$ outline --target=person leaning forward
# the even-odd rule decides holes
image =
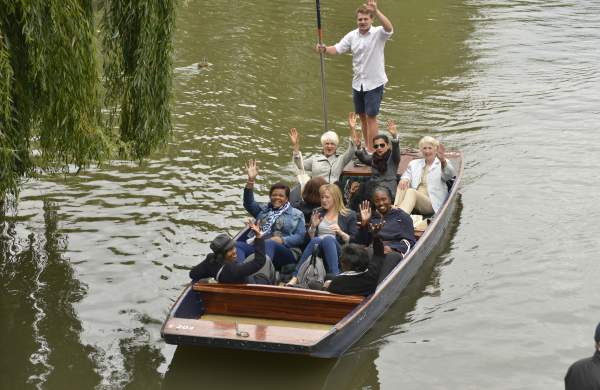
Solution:
[[[600,390],[600,322],[596,328],[594,339],[596,351],[592,357],[582,359],[572,364],[569,368],[564,379],[565,385],[565,390]]]
[[[383,95],[384,86],[388,80],[385,72],[384,55],[385,42],[393,35],[393,26],[389,19],[380,11],[375,0],[368,0],[367,4],[358,8],[356,12],[356,21],[358,28],[348,33],[336,44],[332,46],[317,44],[316,51],[331,55],[342,54],[351,50],[353,58],[353,75],[352,86],[355,111],[360,116],[363,135],[368,152],[373,152],[372,141],[378,132],[377,117]],[[378,17],[381,22],[382,26],[372,27],[374,16]]]
[[[206,278],[214,278],[217,282],[224,283],[245,283],[255,281],[247,279],[253,274],[262,268],[266,260],[265,255],[265,245],[262,234],[257,224],[251,224],[250,228],[255,232],[256,236],[255,244],[256,248],[256,255],[251,261],[244,263],[235,262],[237,258],[235,241],[228,234],[220,234],[215,237],[210,245],[212,252],[206,258],[206,259],[191,269],[189,273],[190,278],[194,281]]]

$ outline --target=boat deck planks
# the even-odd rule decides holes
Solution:
[[[220,318],[202,319],[185,319],[177,318],[168,320],[164,326],[164,331],[168,331],[172,337],[182,336],[186,338],[193,337],[210,338],[226,340],[234,340],[246,342],[258,342],[276,344],[289,344],[309,347],[316,344],[331,331],[331,326],[324,328],[315,328],[283,326],[276,324],[255,324],[244,322],[238,322]]]

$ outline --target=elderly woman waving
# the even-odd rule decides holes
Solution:
[[[348,148],[343,154],[339,154],[337,149],[339,142],[339,137],[334,131],[326,131],[321,137],[322,153],[314,155],[303,161],[304,169],[310,172],[311,177],[321,176],[329,183],[333,183],[339,180],[339,178],[346,164],[350,162],[356,150],[356,146],[360,144],[360,136],[355,130],[356,121],[351,122],[350,131],[351,129],[351,138],[348,143]],[[302,170],[299,140],[299,134],[296,128],[292,128],[289,134],[293,149],[293,161],[298,168]]]
[[[448,195],[447,181],[452,179],[455,175],[455,170],[450,161],[445,158],[445,148],[434,138],[430,136],[425,136],[419,142],[419,148],[424,158],[412,160],[403,174],[398,185],[394,205],[411,214],[413,210],[417,210],[420,214],[427,215],[433,214],[439,210]]]

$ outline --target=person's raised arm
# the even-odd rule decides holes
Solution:
[[[293,149],[293,152],[296,153],[300,151],[299,140],[299,136],[298,132],[296,128],[291,128],[289,134],[289,135]]]
[[[401,157],[399,143],[399,139],[396,124],[394,120],[388,120],[387,125],[388,131],[392,137],[391,139],[392,147],[392,158],[395,164],[399,164]]]
[[[255,159],[251,159],[246,162],[247,177],[247,181],[246,185],[244,189],[243,201],[244,207],[254,218],[260,213],[261,209],[257,202],[254,200],[253,189],[254,184],[258,173],[257,163]]]
[[[372,155],[369,154],[365,148],[361,148],[361,149],[356,150],[355,155],[359,160],[362,163],[366,165],[370,166],[372,161]]]
[[[391,22],[381,11],[378,7],[377,4],[376,0],[368,0],[367,3],[367,7],[371,9],[380,21],[384,29],[387,33],[389,33],[393,32],[393,26]]]
[[[359,219],[360,217],[359,228],[355,238],[354,242],[364,245],[369,245],[371,240],[371,236],[369,230],[369,224],[371,217],[372,213],[370,203],[368,200],[364,200],[359,206],[360,214]]]
[[[361,146],[361,140],[360,133],[355,130],[356,124],[356,114],[350,111],[348,120],[350,129],[350,140],[348,144],[348,148],[347,149],[342,156],[342,160],[344,166],[350,162],[355,154],[357,149]]]
[[[384,243],[379,235],[381,229],[385,223],[382,219],[382,222],[375,224],[370,224],[370,230],[372,234],[373,238],[373,255],[368,267],[368,273],[367,277],[371,278],[376,281],[379,277],[380,270],[383,262],[385,258]]]
[[[255,247],[255,255],[253,259],[247,262],[241,263],[234,263],[231,269],[232,278],[236,280],[240,280],[256,272],[262,268],[266,261],[265,248],[265,244],[262,231],[257,223],[249,223],[248,225],[251,230],[255,232],[256,236],[254,243]]]

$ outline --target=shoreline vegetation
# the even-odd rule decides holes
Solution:
[[[79,169],[116,158],[140,161],[166,143],[172,132],[171,114],[173,33],[175,29],[175,0],[156,2],[125,2],[114,0],[99,3],[68,0],[57,2],[35,2],[0,0],[0,200],[12,195],[16,202],[22,181],[41,172],[69,172],[72,165]]]

